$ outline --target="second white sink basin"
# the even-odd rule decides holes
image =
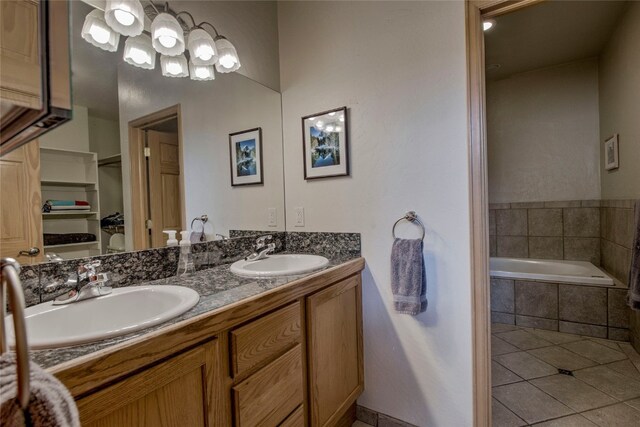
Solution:
[[[28,346],[33,349],[55,348],[80,344],[123,335],[159,324],[178,316],[195,306],[199,300],[199,294],[192,289],[180,286],[164,285],[138,286],[113,289],[111,294],[64,305],[54,305],[49,302],[30,307],[25,310]],[[12,317],[8,315],[6,328],[9,343],[14,343]]]
[[[265,259],[254,261],[239,260],[231,265],[230,271],[235,274],[247,277],[270,277],[301,274],[317,270],[323,268],[329,264],[329,260],[323,256],[303,254],[278,254],[274,255],[270,255]]]

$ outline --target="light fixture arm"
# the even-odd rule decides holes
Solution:
[[[187,11],[182,11],[175,14],[175,17],[178,18],[182,15],[186,15],[191,19],[192,23],[193,24],[191,29],[198,27],[195,22],[195,20],[192,14]]]
[[[158,9],[155,4],[151,1],[148,1],[148,2],[153,9],[155,10],[156,14],[159,14],[160,13]]]
[[[221,37],[218,32],[214,25],[208,22],[204,21],[202,22],[195,27],[203,29],[202,28],[203,25],[207,25],[211,27],[215,33],[216,37]]]

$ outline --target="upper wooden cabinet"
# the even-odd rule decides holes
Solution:
[[[0,155],[3,155],[70,119],[71,113],[70,59],[69,38],[69,6],[67,0],[1,0],[0,5],[0,109]]]
[[[307,298],[307,328],[309,397],[311,426],[335,426],[364,389],[361,287],[361,279],[359,275],[354,275],[312,295]]]

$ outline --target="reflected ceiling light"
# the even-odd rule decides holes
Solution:
[[[329,116],[333,116],[337,113],[333,112],[328,113]]]
[[[339,122],[343,122],[345,121],[344,116],[345,115],[341,115],[339,119],[341,121]]]
[[[218,54],[215,43],[212,36],[207,32],[200,28],[196,28],[189,33],[187,44],[191,60],[194,65],[214,65],[218,59]]]
[[[151,35],[153,48],[163,55],[170,56],[174,56],[181,55],[185,49],[183,29],[177,19],[168,13],[164,12],[157,15],[151,25]]]
[[[215,78],[215,73],[213,65],[195,65],[192,60],[189,64],[189,71],[191,80],[201,81],[214,80]]]
[[[328,132],[332,132],[334,131],[334,127],[333,125],[329,125],[326,127],[326,131]]]
[[[321,121],[317,121],[315,125],[315,127],[319,129],[323,129],[324,125],[325,124]]]
[[[483,22],[483,31],[488,31],[496,26],[496,21],[492,19],[488,19],[484,21]]]
[[[336,126],[335,129],[336,132],[341,132],[342,130],[341,126]]]
[[[222,36],[217,36],[215,40],[216,47],[218,51],[218,59],[216,62],[216,68],[219,73],[227,73],[235,71],[239,69],[241,65],[240,64],[237,52],[232,43]]]
[[[143,8],[139,0],[107,0],[104,15],[105,21],[112,29],[121,34],[127,36],[136,36],[142,33],[144,26],[144,13]]]
[[[129,37],[125,42],[124,53],[123,57],[124,61],[139,68],[148,69],[155,69],[156,53],[152,46],[151,38],[147,34],[142,34],[135,37]]]
[[[112,52],[116,51],[118,46],[120,35],[111,29],[107,24],[104,18],[102,11],[95,9],[86,16],[81,33],[82,38],[93,45],[107,51]]]
[[[163,76],[170,77],[179,77],[177,78],[187,77],[189,73],[186,57],[183,55],[173,56],[169,56],[161,55],[161,67]]]

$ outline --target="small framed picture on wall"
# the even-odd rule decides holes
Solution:
[[[304,165],[304,176],[306,180],[349,175],[348,127],[347,107],[343,107],[302,117]]]
[[[604,145],[605,170],[611,170],[619,168],[618,138],[618,134],[614,134],[614,135],[606,139]]]
[[[231,176],[231,186],[237,186],[263,184],[262,132],[261,128],[255,128],[229,134],[230,162]]]

